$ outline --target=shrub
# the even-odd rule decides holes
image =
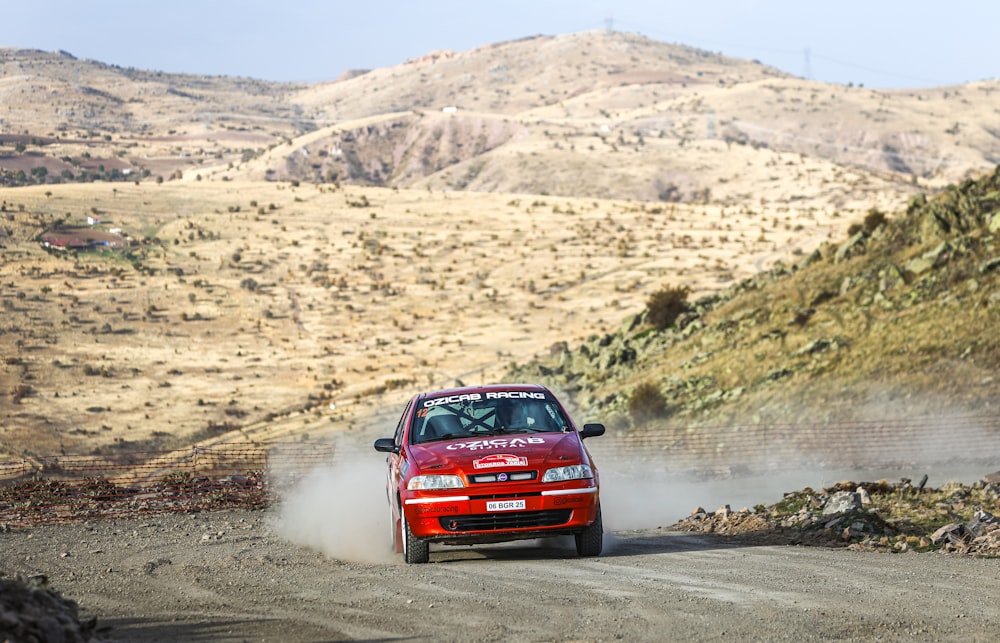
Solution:
[[[863,221],[863,226],[866,232],[871,233],[880,227],[884,225],[887,221],[886,215],[878,209],[873,207],[867,213]]]
[[[667,406],[666,401],[659,388],[656,384],[647,381],[638,385],[630,394],[627,401],[628,414],[633,422],[638,425],[652,420],[667,415]]]
[[[11,390],[11,396],[14,402],[19,404],[21,400],[32,395],[33,390],[29,385],[23,384],[16,384]]]
[[[687,298],[691,290],[685,286],[666,286],[651,295],[647,302],[647,321],[655,328],[661,331],[673,325],[676,321],[679,315],[688,309]]]
[[[885,214],[873,206],[867,213],[862,222],[855,222],[849,225],[847,233],[849,237],[853,236],[858,233],[863,231],[867,234],[871,234],[879,228],[887,223],[887,218]]]

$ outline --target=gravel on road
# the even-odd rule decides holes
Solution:
[[[0,571],[7,575],[46,575],[52,587],[80,604],[81,618],[98,618],[98,635],[109,641],[323,641],[347,639],[465,641],[534,640],[703,640],[733,637],[745,640],[993,640],[1000,629],[1000,560],[931,553],[880,553],[821,547],[754,545],[720,536],[651,529],[606,533],[605,552],[600,558],[577,558],[570,540],[533,541],[472,548],[432,547],[430,564],[408,566],[393,556],[380,563],[340,560],[281,538],[275,515],[262,511],[228,511],[46,526],[0,533]]]

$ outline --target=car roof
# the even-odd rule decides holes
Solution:
[[[473,386],[466,386],[420,393],[415,396],[416,400],[440,397],[444,396],[459,395],[477,393],[481,394],[498,391],[533,391],[552,394],[548,388],[540,384],[522,383],[515,383],[511,384],[496,384]]]

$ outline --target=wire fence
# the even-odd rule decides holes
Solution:
[[[276,483],[304,474],[317,467],[334,463],[338,450],[335,444],[297,443],[277,443],[265,445],[224,444],[167,452],[131,452],[108,455],[67,455],[36,457],[0,464],[0,525],[12,527],[98,518],[120,518],[159,513],[190,512],[231,508],[263,508],[271,502]]]
[[[101,518],[121,518],[160,513],[180,513],[237,508],[257,509],[269,506],[284,489],[315,469],[380,457],[364,435],[336,441],[256,444],[226,443],[167,452],[122,452],[109,455],[66,455],[35,457],[0,464],[0,528]],[[638,471],[662,470],[683,476],[710,477],[806,470],[861,469],[890,471],[906,467],[932,467],[973,470],[979,475],[1000,469],[1000,415],[959,416],[859,421],[688,427],[677,425],[650,426],[640,430],[609,430],[605,436],[586,441],[599,466]]]
[[[625,459],[633,464],[666,467],[676,472],[705,476],[810,469],[878,469],[893,470],[918,467],[956,468],[963,467],[982,469],[981,473],[1000,469],[1000,415],[984,414],[874,420],[756,424],[737,424],[725,426],[663,426],[650,430],[612,432],[587,444],[599,463]]]

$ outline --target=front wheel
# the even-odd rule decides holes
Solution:
[[[592,557],[600,555],[603,547],[603,532],[602,517],[599,505],[597,515],[593,523],[586,528],[581,532],[575,534],[575,542],[578,555],[585,557]]]
[[[418,539],[414,536],[406,520],[405,512],[401,512],[403,552],[405,562],[409,564],[422,564],[429,562],[429,543]]]

